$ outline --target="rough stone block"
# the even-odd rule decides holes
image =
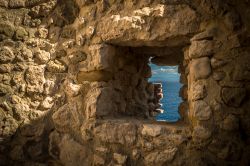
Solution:
[[[206,97],[207,94],[205,86],[203,82],[199,81],[195,82],[195,83],[190,86],[192,86],[192,90],[191,95],[192,93],[192,99],[193,101],[203,99],[205,97]]]
[[[225,104],[229,106],[235,107],[239,107],[242,103],[244,99],[246,96],[246,90],[243,88],[222,88],[221,96]]]
[[[208,40],[203,40],[201,41],[193,41],[189,49],[189,57],[193,59],[194,58],[198,58],[206,56],[209,56],[213,54],[214,50],[213,51],[214,43],[215,42]]]
[[[112,70],[115,66],[115,61],[114,63],[115,57],[114,59],[115,53],[115,49],[113,46],[104,44],[105,45],[93,45],[89,47],[89,53],[87,56],[87,60],[80,63],[79,64],[79,70],[85,72],[89,72],[97,70],[103,70],[112,71]]]
[[[190,70],[191,77],[194,77],[196,79],[204,79],[208,78],[211,73],[211,70],[210,61],[208,57],[201,57],[203,58],[194,59],[192,60]]]
[[[206,120],[210,119],[210,118],[212,114],[211,108],[210,107],[207,103],[201,100],[197,100],[199,101],[195,101],[193,104],[193,116],[199,120]]]
[[[10,62],[15,58],[15,54],[14,56],[12,49],[9,47],[1,47],[0,50],[0,56],[1,54],[0,59],[0,63],[3,63]]]
[[[141,134],[147,136],[156,137],[162,134],[162,127],[159,125],[148,124],[144,124],[143,127],[142,132],[141,130]]]
[[[158,151],[150,153],[146,156],[145,155],[145,160],[144,160],[146,165],[151,165],[149,166],[158,165],[162,165],[164,163],[169,162],[173,160],[178,149],[175,147],[167,147],[167,149],[163,151]]]
[[[95,134],[95,138],[105,143],[118,143],[124,146],[131,146],[135,144],[136,143],[137,135],[137,126],[135,125],[136,124],[117,121],[118,122],[108,122],[96,127],[94,132]],[[111,129],[113,130],[110,130]],[[107,134],[108,133],[110,134]]]
[[[29,92],[33,92],[42,93],[44,89],[43,86],[45,82],[44,72],[45,70],[45,66],[41,66],[43,65],[39,66],[30,66],[27,71],[26,74],[25,79],[27,83],[27,91]]]

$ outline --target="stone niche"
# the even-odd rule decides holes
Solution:
[[[90,53],[87,57],[86,61],[80,62],[79,67],[80,71],[77,76],[78,83],[84,84],[88,82],[102,82],[101,87],[95,87],[89,91],[85,98],[85,104],[86,116],[88,119],[95,118],[99,119],[102,118],[114,117],[119,118],[126,117],[146,119],[153,119],[157,114],[156,109],[159,105],[155,102],[154,85],[147,80],[151,77],[151,69],[149,65],[149,60],[150,58],[152,63],[159,65],[179,65],[179,71],[181,74],[181,83],[183,83],[183,87],[180,93],[184,101],[181,105],[187,105],[187,87],[187,76],[185,73],[185,64],[187,67],[187,62],[185,63],[183,58],[184,54],[181,47],[176,47],[172,48],[166,47],[135,47],[117,46],[105,44],[100,45],[95,45],[90,47]],[[187,118],[184,114],[188,110],[184,110],[188,107],[180,107],[180,111],[182,114],[182,119]],[[92,105],[92,100],[95,106]]]

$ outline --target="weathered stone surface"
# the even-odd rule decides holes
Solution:
[[[224,120],[222,124],[221,123],[221,128],[225,130],[231,131],[236,130],[239,128],[239,120],[236,116],[232,115],[228,115]]]
[[[13,34],[14,36],[15,31],[15,27],[9,22],[0,22],[0,40],[6,39],[8,38],[12,38]]]
[[[209,56],[213,54],[213,50],[214,42],[209,40],[203,40],[199,41],[193,41],[189,49],[189,57],[192,58],[198,58],[206,56]]]
[[[217,71],[219,72],[214,72],[212,76],[215,81],[220,81],[224,79],[226,75],[225,72],[221,71]]]
[[[145,124],[143,126],[142,132],[141,130],[142,135],[148,136],[155,137],[159,136],[162,132],[162,129],[160,125]]]
[[[158,152],[153,152],[149,154],[145,157],[145,164],[148,165],[161,165],[166,162],[169,162],[173,160],[178,149],[174,147],[168,147],[166,150]]]
[[[26,7],[25,6],[25,1],[27,0],[10,0],[9,2],[9,6],[12,8]]]
[[[201,57],[203,58],[194,59],[192,60],[190,70],[190,74],[196,79],[203,79],[208,78],[211,73],[211,70],[210,61],[208,57]]]
[[[67,82],[65,86],[66,86],[65,89],[66,94],[70,97],[72,97],[76,96],[80,93],[81,85],[75,84],[73,82],[69,81],[70,82]]]
[[[38,50],[34,53],[35,61],[35,62],[39,64],[43,64],[47,63],[50,59],[50,53],[43,50]]]
[[[78,63],[87,59],[87,55],[83,52],[81,51],[78,51],[71,53],[71,55],[69,55],[69,57],[70,61],[74,64]]]
[[[217,58],[212,58],[211,60],[211,64],[212,68],[218,68],[223,66],[228,63],[224,60],[216,59]]]
[[[93,162],[93,164],[97,166],[100,165],[104,165],[105,164],[105,160],[101,157],[97,155],[94,155]]]
[[[0,56],[1,54],[0,59],[0,63],[3,63],[10,62],[15,58],[15,54],[14,56],[12,49],[9,47],[1,47],[0,50]]]
[[[123,164],[126,162],[127,158],[127,157],[128,156],[124,155],[118,153],[115,153],[114,152],[113,157],[116,161],[117,163],[122,165]]]
[[[206,97],[207,94],[205,86],[203,82],[199,81],[198,81],[191,85],[192,87],[192,100],[195,100],[193,101],[202,99],[205,97]]]
[[[33,61],[33,55],[32,51],[28,48],[24,46],[22,46],[19,51],[16,57],[17,60],[21,62],[24,62],[29,61],[27,62]]]
[[[83,163],[87,164],[88,166],[91,161],[88,161],[87,156],[87,149],[77,142],[72,138],[68,135],[64,135],[59,145],[60,149],[60,160],[64,163],[69,166],[82,166]]]
[[[28,33],[23,27],[18,27],[18,28],[15,32],[15,39],[19,40],[23,40],[26,39],[29,34]]]
[[[163,45],[163,40],[165,45],[171,44],[172,45],[176,45],[179,43],[185,42],[185,37],[182,38],[182,36],[189,34],[197,30],[197,17],[195,12],[187,5],[157,5],[156,9],[151,8],[147,8],[136,10],[129,15],[123,16],[118,14],[103,18],[101,24],[102,29],[97,29],[97,34],[100,34],[103,40],[107,42],[117,43],[121,45],[128,45],[132,46],[137,45]],[[150,29],[147,27],[148,23],[154,21],[157,23],[152,25]],[[176,42],[171,43],[165,41],[169,41],[166,39],[172,39]],[[154,16],[153,11],[159,11]],[[175,36],[179,36],[181,37],[175,40]],[[125,35],[130,33],[134,35]],[[151,13],[153,15],[150,17]],[[179,17],[184,16],[186,17]],[[168,29],[168,31],[165,30]]]
[[[90,52],[87,56],[87,57],[86,61],[81,62],[79,68],[79,70],[85,72],[89,72],[97,70],[108,70],[108,71],[112,70],[114,62],[115,50],[113,46],[107,45],[94,45],[90,47]]]
[[[48,34],[48,29],[44,28],[45,27],[40,27],[39,29],[38,27],[37,35],[38,33],[38,37],[43,38],[47,38]]]
[[[43,100],[45,101],[42,101],[40,106],[41,108],[46,110],[47,109],[53,108],[52,107],[54,104],[53,98],[51,97],[47,97]]]
[[[235,107],[239,107],[242,103],[246,95],[246,90],[243,88],[222,88],[221,95],[223,100],[226,105]]]
[[[65,72],[67,69],[66,65],[61,62],[57,60],[53,61],[48,62],[47,67],[46,67],[49,72],[60,73]]]
[[[73,129],[77,129],[79,128],[81,124],[79,120],[80,117],[79,116],[77,110],[76,105],[72,104],[67,104],[61,107],[53,114],[52,118],[55,126],[58,131],[65,132],[69,131]]]
[[[33,138],[34,138],[38,137],[42,135],[45,129],[45,124],[39,123],[35,125],[31,124],[26,124],[22,127],[20,131],[22,136]]]
[[[16,131],[18,127],[18,124],[16,120],[12,117],[8,115],[7,116],[3,109],[1,107],[0,109],[0,116],[1,114],[0,118],[1,122],[0,120],[0,133],[1,137],[6,138],[7,138],[13,135]]]
[[[78,79],[77,77],[79,83],[83,82],[84,81],[92,81],[90,82],[97,81],[106,81],[104,82],[111,80],[113,75],[112,74],[111,72],[105,71],[94,71],[90,72],[79,72],[78,77]]]
[[[195,140],[198,141],[202,141],[207,139],[211,137],[211,133],[212,134],[210,130],[201,126],[198,126],[194,128],[193,133],[192,135]]]
[[[29,92],[33,92],[42,93],[44,89],[43,88],[44,82],[45,84],[45,79],[44,75],[45,67],[43,66],[30,66],[26,72],[25,79],[27,83],[27,91]]]
[[[112,123],[105,123],[101,125],[96,127],[95,131],[95,135],[97,139],[103,142],[112,143],[117,143],[128,146],[131,145],[135,144],[135,143],[137,136],[137,130],[135,124],[129,123],[119,122],[119,120],[117,124],[117,122]],[[112,128],[112,130],[109,129]],[[110,134],[105,134],[108,133]]]
[[[193,104],[193,116],[199,120],[207,120],[211,117],[212,113],[210,106],[205,102],[201,100],[197,100],[199,101],[195,101]]]

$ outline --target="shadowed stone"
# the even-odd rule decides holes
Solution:
[[[197,100],[199,101],[195,101],[193,104],[193,116],[199,120],[207,120],[211,117],[212,113],[212,112],[209,105],[203,101],[201,100]]]
[[[223,100],[226,105],[235,107],[239,107],[242,103],[246,95],[246,90],[243,88],[223,88],[221,92],[221,95]]]
[[[196,79],[203,79],[208,78],[211,73],[211,70],[210,61],[208,57],[202,57],[204,58],[193,59],[191,63],[190,72],[191,75]]]

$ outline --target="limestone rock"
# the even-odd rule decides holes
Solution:
[[[53,98],[51,97],[47,97],[43,100],[45,101],[42,101],[40,106],[41,108],[42,109],[46,109],[44,110],[48,109],[52,108],[52,107],[54,104]]]
[[[81,87],[81,86],[77,84],[73,84],[75,83],[69,81],[65,86],[66,86],[65,89],[66,94],[70,97],[73,97],[78,95],[80,91]]]
[[[81,51],[77,51],[70,54],[72,55],[69,55],[69,58],[71,62],[71,63],[75,64],[85,60],[87,59],[87,55],[83,52]]]
[[[221,126],[222,129],[230,131],[237,130],[239,127],[239,120],[236,116],[232,115],[228,115],[224,120]]]
[[[85,105],[86,110],[85,115],[87,119],[92,119],[96,117],[97,105],[97,99],[100,95],[101,93],[101,89],[99,88],[92,88],[94,89],[90,89],[87,93],[85,97],[84,103]]]
[[[86,147],[83,146],[77,142],[72,138],[68,135],[64,135],[59,145],[60,151],[60,159],[65,165],[70,166],[82,166],[83,162],[84,163],[88,166],[90,161],[87,160],[87,151]]]
[[[115,50],[113,46],[104,44],[106,45],[96,45],[90,46],[90,52],[87,56],[87,57],[86,61],[81,62],[79,66],[79,69],[80,71],[89,72],[97,70],[105,70],[112,71],[112,69],[114,62]]]
[[[93,160],[93,162],[94,166],[104,165],[105,164],[105,160],[101,157],[97,155],[94,155]]]
[[[199,101],[195,101],[193,104],[193,116],[199,120],[207,120],[211,117],[212,113],[210,106],[205,102],[201,100],[197,100]]]
[[[33,61],[32,57],[33,59],[33,54],[31,50],[25,46],[23,46],[19,49],[21,50],[18,50],[18,54],[16,55],[16,59],[21,62],[26,62],[26,61],[30,62]]]
[[[155,137],[159,136],[162,132],[162,129],[160,125],[145,124],[143,126],[142,132],[141,130],[142,135],[148,136]]]
[[[222,98],[225,104],[229,106],[238,107],[241,105],[246,95],[246,90],[243,88],[222,88],[222,93],[221,91]]]
[[[218,68],[223,66],[228,63],[224,60],[216,59],[217,58],[212,58],[211,60],[211,64],[212,68]]]
[[[165,5],[159,4],[158,7],[146,7],[143,9],[138,9],[132,12],[127,15],[120,15],[118,14],[106,17],[104,17],[100,23],[101,28],[97,28],[96,33],[100,35],[104,42],[108,42],[117,43],[120,45],[133,46],[143,46],[148,45],[153,46],[170,44],[171,45],[175,45],[179,43],[185,42],[185,36],[183,39],[182,37],[193,32],[197,30],[197,16],[195,11],[191,9],[188,5]],[[169,43],[167,39],[173,39],[173,43]],[[149,22],[155,22],[155,24],[151,24]],[[146,25],[150,24],[150,28]],[[178,39],[175,40],[176,35]],[[128,34],[134,34],[132,35],[126,35]],[[149,15],[154,14],[151,16]],[[165,30],[168,29],[168,31]]]
[[[23,40],[26,39],[29,34],[28,33],[23,27],[18,27],[18,28],[15,32],[15,39],[19,40]]]
[[[10,73],[12,71],[13,67],[11,64],[1,64],[0,67],[0,73]]]
[[[14,118],[10,116],[5,114],[1,108],[0,109],[0,116],[1,114],[0,118],[1,122],[0,120],[0,134],[3,138],[7,138],[13,135],[16,131],[18,127],[18,123],[17,122]]]
[[[12,49],[9,47],[1,47],[0,50],[0,56],[1,54],[0,59],[0,63],[3,63],[10,62],[15,58],[15,54],[14,56]]]
[[[90,82],[99,81],[104,81],[106,82],[112,79],[113,74],[111,72],[105,71],[94,71],[90,72],[79,72],[78,76],[77,77],[78,82],[80,83],[84,81],[92,81]]]
[[[203,99],[205,96],[206,98],[207,93],[206,95],[206,89],[204,84],[203,83],[203,82],[198,81],[193,84],[192,85],[192,99],[193,101]]]
[[[206,29],[205,31],[200,33],[196,35],[192,38],[191,39],[192,43],[194,41],[206,40],[204,41],[208,40],[212,40],[216,33],[217,29],[215,28],[208,28],[210,29]]]
[[[43,64],[47,63],[50,59],[50,53],[43,50],[38,50],[34,53],[35,61],[35,62],[39,64]]]
[[[62,73],[66,71],[67,69],[66,65],[65,65],[61,62],[57,60],[52,61],[48,62],[47,67],[46,67],[49,72],[60,73]]]
[[[218,72],[214,72],[212,76],[215,81],[220,81],[224,79],[226,75],[226,73],[222,71],[216,71]]]
[[[80,126],[80,122],[79,118],[80,118],[79,114],[78,114],[76,105],[72,104],[67,104],[61,107],[54,113],[52,117],[55,127],[58,131],[65,132],[73,130],[77,130]]]
[[[44,82],[45,84],[45,79],[44,75],[45,67],[43,66],[30,66],[27,71],[26,74],[25,79],[27,83],[27,91],[29,92],[33,92],[42,93],[44,89],[43,88]]]
[[[189,49],[189,57],[193,59],[193,58],[197,58],[207,56],[209,56],[213,54],[213,45],[214,45],[213,41],[207,40],[203,40],[199,41],[193,41]]]
[[[95,134],[96,138],[103,142],[112,143],[118,143],[127,146],[129,146],[134,145],[137,137],[137,129],[135,125],[136,124],[131,123],[119,122],[120,121],[111,123],[105,123],[101,125],[96,127],[95,132]],[[112,130],[109,129],[112,128]],[[107,134],[108,133],[110,134]]]
[[[12,8],[16,8],[25,7],[25,4],[26,0],[10,0],[9,2],[9,6]]]
[[[208,78],[211,73],[211,70],[210,61],[208,57],[201,57],[203,58],[194,59],[192,60],[190,70],[190,74],[196,79],[203,79]]]
[[[38,33],[38,37],[46,39],[44,38],[47,38],[48,34],[48,29],[44,28],[45,27],[40,27],[39,29],[38,27],[37,35]]]
[[[127,158],[127,156],[119,154],[120,153],[115,153],[114,152],[113,157],[116,161],[117,163],[122,165],[123,164],[126,162]]]
[[[199,141],[199,142],[210,138],[212,133],[211,132],[210,130],[201,126],[196,126],[193,131],[193,135],[192,133],[194,139],[197,141]]]
[[[19,103],[15,104],[14,103],[13,111],[16,116],[16,119],[19,120],[24,120],[28,118],[29,117],[30,109],[28,103],[25,102],[21,100]]]
[[[173,160],[178,149],[175,147],[168,147],[167,149],[163,151],[153,152],[149,154],[145,157],[145,164],[148,165],[152,166],[155,165],[161,165],[166,162],[169,162]]]
[[[42,135],[45,130],[45,124],[41,123],[39,123],[35,125],[31,124],[25,124],[20,130],[22,136],[33,138],[37,138]],[[32,121],[28,121],[29,123]]]
[[[0,6],[4,7],[8,7],[8,2],[10,1],[6,0],[0,0]]]
[[[0,22],[0,40],[6,39],[8,38],[12,38],[15,32],[15,28],[11,23],[7,22]]]

